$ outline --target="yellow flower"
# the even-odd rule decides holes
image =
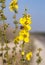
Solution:
[[[20,30],[19,35],[21,35],[25,37],[29,37],[29,32],[28,32],[25,30]]]
[[[30,25],[26,25],[25,24],[24,29],[28,31],[31,30],[31,26]]]
[[[17,1],[13,0],[10,4],[9,7],[10,11],[13,11],[18,9],[18,5]]]
[[[28,25],[32,23],[31,18],[32,17],[29,17],[25,16],[27,17],[23,16],[25,17],[20,18],[20,24],[24,25]]]
[[[20,41],[23,41],[27,43],[28,41],[29,43],[29,39],[30,38],[26,37],[20,35],[19,37]]]
[[[23,36],[21,35],[19,35],[19,38],[21,42],[23,40]]]
[[[22,29],[19,33],[19,39],[22,40],[27,43],[28,41],[29,43],[29,33],[27,31],[23,30]]]
[[[24,25],[24,24],[26,20],[26,18],[20,18],[20,24]]]
[[[32,52],[29,52],[30,57],[32,57]]]
[[[29,38],[27,37],[25,38],[24,39],[25,43],[29,42]]]
[[[32,56],[32,52],[30,52],[26,54],[26,60],[30,61]]]
[[[25,56],[23,55],[25,54],[24,51],[23,52],[22,50],[21,55]]]
[[[20,40],[18,36],[14,39],[14,42],[15,44],[19,42]]]

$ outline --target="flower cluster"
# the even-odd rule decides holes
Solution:
[[[26,60],[30,61],[30,60],[32,56],[32,52],[30,52],[26,54]]]
[[[25,14],[21,19],[20,17],[20,25],[21,23],[20,29],[21,29],[19,33],[18,40],[19,41],[24,41],[26,43],[30,42],[29,41],[29,31],[31,30],[31,26],[29,25],[33,22],[31,22],[31,18],[29,14]],[[18,38],[14,39],[17,40],[17,39]]]
[[[9,6],[10,11],[16,11],[18,8],[18,1],[16,0],[12,0]]]
[[[21,27],[21,31],[19,32],[20,34],[19,33],[20,36],[18,37],[22,37],[23,41],[27,43],[28,41],[29,43],[29,30],[31,30],[30,24],[32,23],[31,20],[31,18],[29,14],[25,14],[21,19],[20,17],[20,23],[22,26]]]

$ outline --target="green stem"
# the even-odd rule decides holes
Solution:
[[[24,40],[22,46],[22,52],[24,49]]]
[[[9,61],[8,60],[8,54],[8,50],[6,50],[7,54],[7,60],[8,62],[7,63],[7,65]],[[6,46],[7,48],[7,44],[6,42]]]
[[[17,44],[15,44],[15,47],[14,56],[16,59],[16,50]],[[16,60],[15,59],[15,61],[16,61]],[[14,65],[15,65],[15,64],[14,63]]]
[[[2,61],[3,61],[3,45],[4,45],[2,38],[0,38],[0,41],[2,41],[2,43],[1,43],[1,51],[2,51]],[[5,64],[3,63],[3,65]],[[2,36],[2,37],[4,37]],[[4,22],[4,21],[3,21]],[[4,23],[3,24],[4,24]]]
[[[1,44],[2,48],[2,62],[3,60],[3,46]],[[4,65],[4,63],[2,64]]]
[[[22,56],[22,64],[24,65],[24,56]],[[22,46],[22,51],[24,51],[24,40]]]
[[[4,43],[1,43],[1,47],[2,57],[2,64],[4,65],[3,60],[3,45],[2,44]]]

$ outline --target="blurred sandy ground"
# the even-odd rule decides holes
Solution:
[[[33,39],[34,51],[32,60],[31,64],[34,65],[34,64],[37,65],[35,61],[36,61],[37,57],[36,58],[36,53],[38,48],[42,48],[42,51],[40,55],[41,55],[42,59],[42,61],[40,65],[45,65],[45,32],[41,33],[43,32],[39,32],[37,33],[36,31],[34,34],[33,32],[31,38]]]

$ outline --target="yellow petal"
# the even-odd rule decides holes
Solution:
[[[28,60],[29,62],[30,58],[28,52],[26,55],[26,60]]]
[[[24,25],[26,20],[25,16],[24,18],[20,18],[20,24]]]
[[[23,35],[27,32],[25,30],[20,30],[19,35]]]
[[[18,5],[16,1],[18,0],[15,0],[11,1],[11,2],[9,6],[10,11],[15,11],[13,10],[18,9]]]
[[[28,56],[27,60],[30,61],[30,58]]]
[[[18,9],[18,5],[15,5],[15,8]]]
[[[23,40],[23,36],[20,35],[19,38],[21,40]]]
[[[23,50],[21,53],[21,55],[24,55],[25,54]]]
[[[9,8],[11,12],[13,11],[12,7],[10,6]]]
[[[14,42],[15,44],[19,42],[20,41],[18,35],[14,40]]]
[[[30,25],[26,25],[25,24],[24,29],[28,31],[31,30],[31,26]]]
[[[32,52],[29,52],[30,57],[32,57]]]
[[[29,38],[24,38],[25,43],[29,42]]]

